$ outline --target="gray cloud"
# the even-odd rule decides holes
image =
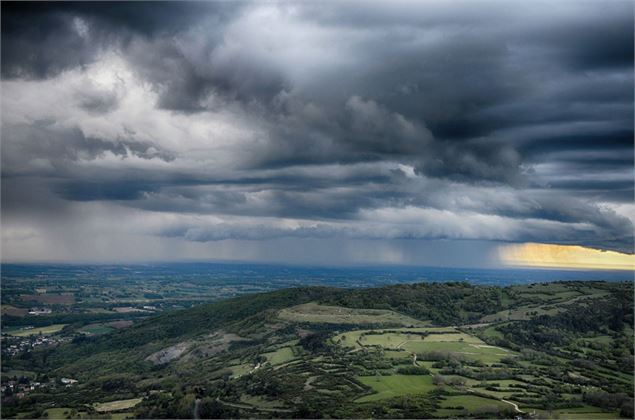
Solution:
[[[41,219],[47,212],[59,220],[93,206],[162,220],[137,234],[203,244],[229,240],[374,240],[426,239],[557,242],[633,252],[633,76],[633,30],[631,2],[536,4],[481,3],[371,3],[362,8],[356,2],[318,4],[213,2],[105,3],[52,3],[37,7],[29,3],[2,2],[2,155],[3,221],[8,229],[33,225],[49,233]],[[26,187],[41,193],[34,199],[21,192]]]
[[[53,121],[35,121],[31,124],[12,125],[3,130],[3,172],[8,175],[17,174],[27,169],[34,160],[46,159],[50,165],[50,170],[57,171],[65,171],[64,167],[74,161],[96,160],[107,152],[119,157],[137,156],[143,159],[160,159],[164,161],[169,161],[175,158],[167,151],[158,150],[156,145],[148,142],[122,138],[103,139],[87,136],[77,127],[67,128],[57,127]],[[40,172],[40,168],[35,168],[35,172]],[[49,169],[45,169],[45,173],[50,173]]]

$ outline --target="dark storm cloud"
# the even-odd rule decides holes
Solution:
[[[633,11],[633,3],[619,3],[616,5],[608,5],[606,10],[595,16],[587,16],[582,19],[562,25],[555,25],[540,33],[536,34],[534,40],[541,45],[549,45],[558,49],[556,53],[563,58],[566,63],[575,70],[592,71],[621,68],[626,69],[632,68],[633,63],[634,31],[632,15]]]
[[[2,3],[2,83],[12,83],[11,102],[3,106],[3,190],[14,191],[22,175],[64,202],[113,202],[146,212],[252,218],[251,225],[225,219],[214,226],[178,225],[158,234],[201,242],[225,239],[335,236],[409,238],[457,238],[574,243],[633,252],[632,220],[611,209],[629,202],[633,194],[633,27],[631,2],[537,4],[480,3],[471,1],[410,3],[350,2],[318,4],[214,2],[104,3]],[[62,104],[46,121],[31,116],[29,106],[43,114],[36,100],[26,105],[19,100],[20,84],[77,77],[102,70],[114,77],[73,84],[72,105]],[[370,226],[363,216],[391,209],[424,209],[422,224],[453,224],[477,215],[489,221],[501,218],[500,231],[490,237],[476,217],[471,228],[401,227],[397,215],[380,228]],[[293,226],[268,226],[260,218],[300,220]],[[131,88],[147,86],[155,96],[144,96]],[[228,126],[239,128],[249,134],[233,134]]]
[[[52,194],[56,194],[64,199],[74,201],[113,200],[131,200],[141,198],[144,193],[179,183],[175,178],[169,181],[163,177],[151,176],[134,170],[84,167],[81,163],[99,160],[108,155],[120,160],[135,158],[146,160],[156,160],[168,163],[175,159],[174,153],[148,141],[136,139],[132,131],[123,136],[107,139],[87,135],[78,127],[59,127],[52,121],[35,121],[31,124],[19,124],[3,127],[2,164],[3,187],[7,183],[7,188],[13,189],[11,185],[22,177],[30,180],[30,186],[34,182],[47,186]],[[16,205],[12,200],[3,200],[2,205],[3,211],[6,205]],[[64,207],[56,206],[51,211],[67,211]],[[186,184],[193,181],[185,179],[179,182]],[[89,112],[99,112],[95,108],[91,107]],[[41,202],[40,206],[46,207],[46,202]],[[83,101],[79,107],[85,108]],[[43,159],[48,164],[42,165]]]
[[[93,60],[94,56],[97,52],[98,45],[92,45],[83,38],[73,24],[73,17],[53,9],[44,4],[25,2],[2,2],[2,74],[3,78],[12,77],[32,77],[41,78],[58,73],[66,69],[83,65]]]
[[[103,139],[85,136],[83,132],[77,128],[62,129],[55,127],[52,121],[36,121],[29,125],[14,125],[3,130],[3,174],[11,175],[25,170],[29,174],[28,167],[31,160],[44,157],[53,165],[61,168],[72,161],[87,160],[94,160],[108,152],[120,157],[136,156],[145,159],[160,159],[166,161],[175,159],[169,152],[160,150],[152,143],[123,138]]]
[[[204,37],[208,44],[195,54],[208,54],[207,48],[222,41],[223,29],[235,14],[248,3],[236,2],[141,2],[134,4],[123,2],[70,2],[50,3],[28,2],[3,2],[2,49],[2,77],[7,78],[44,78],[53,76],[65,70],[94,62],[103,50],[116,45],[127,51],[129,58],[139,72],[161,92],[160,106],[166,109],[185,111],[201,111],[199,101],[212,91],[220,92],[229,97],[247,101],[264,96],[269,97],[278,93],[285,85],[280,75],[268,70],[262,63],[252,63],[249,56],[224,57],[206,69],[208,63],[197,62],[201,57],[184,55],[182,50],[174,42],[174,36],[205,21]]]
[[[278,104],[282,109],[272,130],[274,137],[268,149],[257,158],[257,167],[261,168],[305,164],[380,161],[386,159],[397,159],[412,164],[417,172],[429,176],[468,181],[490,181],[516,184],[521,179],[520,157],[513,147],[500,142],[488,142],[478,138],[458,143],[436,139],[430,129],[421,121],[408,119],[373,100],[352,96],[347,100],[342,108],[329,111],[319,109],[313,104]]]
[[[571,150],[575,151],[584,150],[595,150],[599,151],[610,150],[621,150],[625,157],[630,149],[632,150],[634,134],[633,129],[615,130],[608,127],[604,130],[596,133],[587,133],[565,134],[534,138],[520,146],[520,150],[529,156],[538,155],[556,151]]]
[[[103,181],[94,183],[90,182],[76,182],[64,183],[58,187],[56,192],[66,199],[76,201],[115,200],[128,200],[139,199],[144,192],[151,191],[157,187],[147,182],[136,182],[132,179],[124,182],[113,182]]]
[[[187,51],[171,39],[161,39],[144,42],[132,43],[128,49],[130,61],[144,78],[155,85],[160,94],[159,107],[166,109],[187,112],[200,112],[207,108],[200,102],[211,94],[222,95],[224,101],[234,101],[249,102],[253,100],[268,101],[288,86],[282,75],[268,67],[266,63],[259,63],[248,55],[229,56],[207,61],[206,56],[213,53],[213,47],[217,41],[213,35],[209,41],[211,45],[205,45],[201,50]],[[203,36],[210,37],[207,31]],[[185,43],[189,42],[186,38]]]
[[[2,3],[2,77],[20,77],[43,78],[77,66],[82,66],[94,61],[100,50],[116,43],[126,44],[136,35],[151,37],[160,35],[169,36],[196,22],[203,17],[216,16],[219,23],[241,5],[231,2],[214,3],[210,2],[113,2],[20,2],[7,1]]]

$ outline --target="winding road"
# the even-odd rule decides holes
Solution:
[[[500,398],[492,398],[499,401],[512,405],[515,411],[520,414],[525,413],[521,410],[520,410],[517,404],[507,400]],[[473,393],[480,396],[476,391],[470,388],[466,391]]]
[[[517,413],[522,413],[524,412],[520,410],[517,404],[510,401],[508,401],[504,399],[500,399],[500,401],[508,404],[512,405]]]

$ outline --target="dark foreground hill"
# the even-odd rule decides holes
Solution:
[[[88,337],[67,331],[69,342],[52,349],[33,351],[26,356],[3,360],[3,385],[11,372],[27,371],[52,384],[24,397],[6,396],[2,406],[3,417],[19,416],[184,418],[189,417],[477,417],[549,416],[563,418],[633,418],[633,283],[569,282],[499,288],[457,283],[428,283],[368,289],[295,288],[237,298],[160,315],[114,333]]]

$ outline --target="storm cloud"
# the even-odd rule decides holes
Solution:
[[[462,251],[505,242],[536,242],[574,244],[633,253],[633,2],[465,2],[329,2],[325,4],[278,2],[136,2],[2,3],[2,220],[3,258],[21,260],[228,258],[283,259],[296,246],[316,255],[311,261],[357,261],[434,263],[434,258],[411,251],[432,252],[431,241],[453,244]],[[447,255],[435,256],[446,265]]]

